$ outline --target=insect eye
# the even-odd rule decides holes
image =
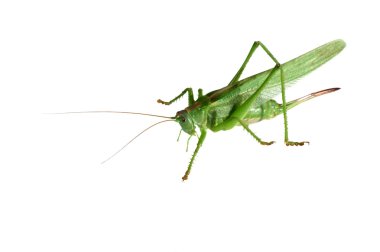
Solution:
[[[181,117],[181,121],[184,122],[186,121],[186,118],[185,117]]]

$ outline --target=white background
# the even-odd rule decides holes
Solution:
[[[380,251],[380,236],[379,108],[379,13],[374,1],[297,1],[252,1],[216,1],[68,1],[2,1],[0,7],[0,251]],[[344,39],[348,45],[340,55],[287,90],[288,100],[325,88],[342,87],[340,91],[311,101],[289,112],[289,133],[292,140],[309,140],[311,145],[303,147],[286,147],[283,143],[283,122],[280,118],[250,126],[264,140],[275,140],[276,144],[269,147],[261,146],[240,128],[216,134],[209,132],[187,183],[181,181],[192,152],[185,153],[187,136],[176,141],[180,127],[174,123],[163,124],[147,132],[116,157],[104,165],[100,163],[145,127],[160,120],[156,118],[121,115],[47,115],[43,113],[88,110],[117,110],[147,112],[171,116],[186,106],[186,98],[169,107],[155,103],[157,99],[171,99],[188,86],[208,92],[226,85],[236,72],[255,40],[262,40],[282,63],[336,38]],[[259,49],[244,76],[251,75],[274,65]],[[194,150],[196,142],[193,138],[189,149]]]

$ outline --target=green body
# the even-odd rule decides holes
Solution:
[[[286,145],[302,145],[309,142],[292,142],[288,140],[287,110],[311,98],[338,90],[338,88],[335,88],[319,91],[288,103],[285,98],[285,88],[294,83],[294,81],[316,69],[331,59],[344,49],[346,43],[342,40],[335,40],[317,48],[283,64],[280,64],[267,48],[260,42],[255,42],[243,64],[235,76],[227,86],[203,95],[201,88],[198,92],[198,99],[194,101],[192,88],[186,88],[179,96],[168,102],[164,102],[158,99],[158,102],[168,105],[187,93],[189,96],[189,106],[183,110],[178,112],[174,118],[181,126],[183,131],[191,135],[197,134],[195,130],[198,126],[201,132],[196,150],[193,155],[183,180],[187,179],[190,172],[193,161],[205,138],[207,129],[209,129],[215,132],[222,130],[228,130],[236,126],[242,126],[260,143],[264,145],[269,145],[274,142],[264,142],[248,128],[248,124],[255,123],[265,119],[270,119],[281,114],[284,116],[285,133],[285,141]],[[241,80],[238,80],[255,50],[260,45],[268,55],[276,64],[274,68],[257,74]],[[281,93],[282,105],[272,99]]]
[[[263,82],[272,70],[268,70],[231,84],[221,89],[213,91],[198,99],[196,102],[185,109],[194,120],[195,124],[199,127],[206,125],[209,129],[213,130],[218,125],[226,120],[234,109],[239,106],[253,94]],[[284,81],[286,86],[291,85],[296,80],[314,70],[331,59],[336,55],[344,48],[345,44],[342,40],[336,40],[311,51],[292,60],[282,65],[284,73]],[[282,106],[272,99],[276,96],[281,93],[280,72],[278,69],[268,83],[264,91],[259,95],[257,100],[252,106],[244,117],[244,121],[251,123],[259,122],[264,119],[270,119],[282,113]],[[230,129],[228,126],[225,130]]]

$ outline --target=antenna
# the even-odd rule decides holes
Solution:
[[[157,125],[162,123],[172,121],[176,121],[174,120],[165,120],[158,122],[148,127],[142,131],[133,138],[127,143],[123,146],[117,151],[108,158],[101,163],[102,164],[106,163],[108,161],[118,154],[119,153],[125,148],[132,142],[137,138],[148,130]]]
[[[175,119],[175,117],[171,117],[158,115],[152,114],[135,112],[117,111],[76,111],[72,112],[67,112],[49,113],[46,114],[83,114],[88,113],[86,114],[95,113],[109,113],[126,114],[130,114],[147,116],[164,118],[171,119]]]

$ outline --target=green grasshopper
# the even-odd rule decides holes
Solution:
[[[312,93],[298,99],[288,102],[285,100],[285,88],[292,84],[301,77],[311,72],[331,59],[344,49],[346,43],[342,40],[334,40],[283,64],[280,63],[267,48],[264,44],[259,41],[254,42],[246,58],[238,71],[227,86],[203,95],[203,89],[198,89],[198,99],[194,100],[193,88],[187,88],[173,99],[167,102],[158,99],[157,102],[165,105],[169,105],[176,101],[186,94],[188,95],[188,107],[180,111],[173,117],[131,112],[103,111],[67,112],[68,113],[97,113],[101,112],[110,113],[122,113],[161,117],[169,119],[154,124],[140,133],[105,161],[103,163],[109,160],[123,149],[139,136],[147,130],[158,124],[169,121],[175,121],[181,126],[181,130],[190,135],[189,141],[192,136],[198,136],[198,142],[182,180],[187,180],[192,168],[194,160],[206,138],[207,129],[217,132],[223,130],[229,130],[236,126],[241,126],[257,141],[263,145],[271,145],[275,141],[264,141],[255,134],[247,125],[263,120],[271,119],[282,113],[284,120],[284,128],[285,134],[284,141],[287,146],[301,146],[310,142],[306,141],[297,142],[289,141],[288,134],[288,128],[287,111],[292,108],[300,104],[313,98],[339,90],[339,88],[332,88]],[[258,47],[262,48],[275,64],[273,68],[241,80],[239,80],[247,64]],[[273,98],[281,93],[282,104],[277,103]],[[200,136],[198,134],[195,128],[199,128]]]
[[[284,116],[285,144],[288,146],[302,146],[308,141],[297,142],[289,141],[288,134],[288,128],[287,111],[301,103],[321,95],[333,92],[340,88],[332,88],[313,93],[301,98],[286,103],[285,94],[285,88],[297,79],[309,73],[328,61],[344,49],[346,43],[342,40],[335,40],[319,47],[281,65],[264,44],[259,41],[254,42],[245,60],[240,68],[227,86],[203,95],[202,89],[198,89],[198,99],[194,101],[194,97],[192,88],[187,88],[175,98],[167,102],[163,102],[160,98],[157,102],[162,104],[169,105],[183,96],[188,93],[188,107],[183,110],[179,111],[173,119],[180,124],[182,130],[191,136],[196,135],[196,128],[198,127],[200,131],[197,145],[182,180],[187,180],[190,173],[194,160],[200,149],[206,137],[207,129],[217,132],[221,130],[229,130],[236,126],[241,126],[257,141],[263,145],[270,145],[274,143],[273,141],[268,142],[264,141],[251,131],[248,125],[266,119],[271,119],[280,114]],[[255,51],[259,46],[263,49],[270,58],[274,61],[275,65],[273,68],[241,80],[239,80],[247,64]],[[281,93],[282,99],[282,105],[271,98]]]

